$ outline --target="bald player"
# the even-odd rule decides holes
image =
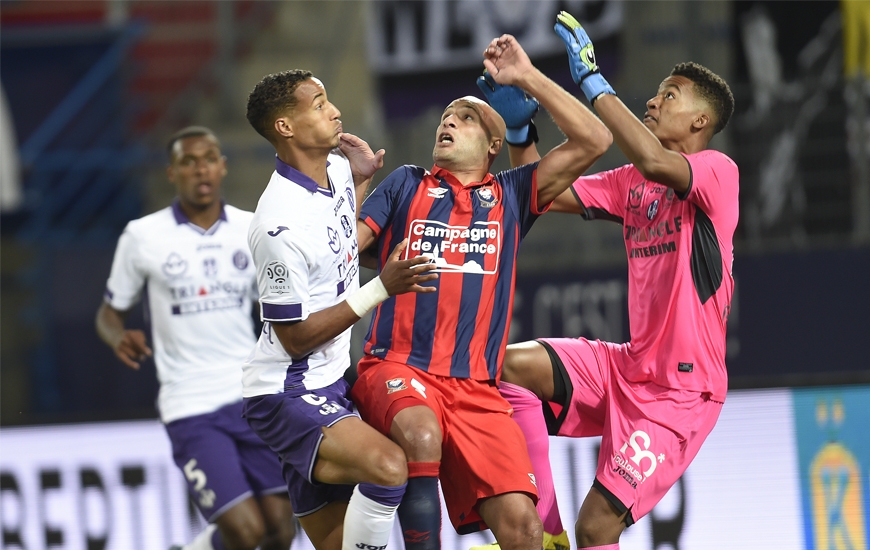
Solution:
[[[522,433],[511,419],[511,408],[496,389],[510,324],[518,246],[539,215],[611,145],[612,136],[599,120],[575,98],[535,69],[516,39],[505,34],[494,49],[486,51],[484,64],[498,84],[517,86],[538,99],[568,138],[538,162],[494,175],[488,172],[505,141],[505,120],[486,103],[470,95],[449,103],[436,130],[432,169],[405,165],[386,178],[363,204],[357,229],[360,251],[372,246],[380,270],[395,245],[408,237],[407,257],[428,256],[440,277],[424,285],[434,287],[436,292],[392,297],[381,303],[374,313],[352,397],[364,419],[401,446],[408,459],[409,484],[398,512],[407,550],[440,549],[439,475],[451,522],[459,534],[490,528],[503,549],[541,549],[542,526],[535,509],[536,486]]]

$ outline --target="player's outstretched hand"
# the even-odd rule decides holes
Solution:
[[[355,184],[359,184],[363,181],[371,179],[376,172],[384,165],[383,158],[385,154],[384,148],[374,153],[367,142],[355,135],[347,133],[342,133],[340,137],[339,148],[348,159],[350,163]]]
[[[569,13],[562,11],[557,16],[557,20],[554,29],[566,45],[572,77],[580,87],[591,104],[602,93],[616,94],[607,81],[600,75],[595,56],[594,47],[588,35],[579,22]]]
[[[491,75],[495,82],[504,85],[515,85],[522,86],[523,78],[532,73],[535,69],[525,51],[513,35],[505,34],[500,37],[493,39],[484,52],[484,66]]]
[[[385,288],[390,296],[407,292],[428,293],[435,292],[437,288],[430,286],[421,286],[421,284],[438,278],[437,274],[428,272],[436,268],[427,256],[419,256],[405,260],[400,259],[409,242],[406,238],[393,249],[379,276]]]
[[[497,83],[487,71],[477,79],[477,85],[484,94],[488,102],[504,120],[507,128],[519,128],[528,124],[539,110],[539,102],[519,87],[511,85],[502,85]]]
[[[506,141],[512,145],[527,145],[532,142],[529,139],[530,124],[539,108],[539,102],[520,88],[512,85],[501,85],[494,80],[487,70],[477,80],[477,85],[484,94],[488,102],[504,120],[507,128]]]
[[[114,351],[117,357],[128,366],[134,369],[138,370],[140,366],[140,362],[152,355],[152,351],[146,342],[146,338],[144,332],[140,330],[125,330],[119,343],[114,347]]]

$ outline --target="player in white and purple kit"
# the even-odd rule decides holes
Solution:
[[[97,332],[127,366],[138,370],[140,360],[152,353],[141,330],[124,330],[125,313],[140,299],[146,285],[159,387],[158,409],[171,441],[175,462],[186,478],[192,498],[211,525],[183,550],[264,549],[287,550],[295,533],[292,511],[277,458],[242,419],[242,362],[255,342],[252,308],[256,274],[247,244],[247,230],[253,214],[222,203],[220,189],[227,168],[217,139],[210,129],[190,126],[174,134],[167,143],[170,162],[166,175],[177,188],[177,199],[169,207],[129,223],[119,239],[103,304],[97,314]]]
[[[387,545],[398,505],[406,489],[407,465],[401,448],[366,424],[354,413],[344,372],[350,365],[349,345],[352,324],[390,295],[406,291],[431,292],[418,284],[435,279],[427,258],[397,260],[405,245],[397,246],[379,277],[360,288],[358,280],[359,257],[356,229],[356,209],[373,174],[382,164],[383,150],[375,155],[361,139],[343,133],[338,109],[328,101],[323,84],[308,71],[292,70],[265,76],[248,97],[247,117],[252,126],[276,148],[276,169],[257,206],[248,238],[257,274],[263,329],[260,338],[244,365],[244,415],[255,432],[280,456],[294,512],[317,550],[380,549]]]
[[[688,467],[717,421],[726,393],[725,336],[734,283],[732,275],[733,237],[738,218],[738,169],[732,160],[720,152],[706,149],[711,137],[726,125],[733,111],[733,97],[725,81],[695,62],[678,64],[649,101],[642,123],[628,110],[598,72],[591,43],[577,21],[563,11],[555,28],[567,46],[573,76],[632,164],[579,179],[553,203],[552,211],[579,213],[587,219],[604,219],[622,223],[628,259],[630,342],[622,344],[576,339],[545,339],[508,346],[500,390],[515,408],[515,418],[526,435],[541,497],[538,510],[549,533],[561,530],[547,457],[547,434],[577,437],[602,435],[596,479],[582,506],[575,528],[578,547],[617,550],[620,532],[651,510]],[[514,153],[528,163],[538,158],[533,146]]]

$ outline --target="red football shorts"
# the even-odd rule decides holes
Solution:
[[[537,495],[533,473],[524,437],[518,426],[511,418],[512,408],[499,393],[495,385],[487,381],[437,376],[407,365],[366,356],[359,363],[359,377],[352,390],[352,398],[363,419],[387,436],[395,415],[404,408],[423,405],[429,407],[436,414],[442,434],[442,458],[440,470],[440,481],[451,523],[458,532],[470,532],[486,528],[477,511],[477,504],[482,499],[510,492],[526,492],[536,503]]]

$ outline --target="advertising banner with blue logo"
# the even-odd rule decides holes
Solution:
[[[626,530],[619,539],[621,550],[724,550],[745,549],[868,550],[868,489],[870,485],[870,385],[819,388],[730,391],[718,422],[687,471],[648,515]],[[174,464],[169,441],[160,422],[144,421],[0,429],[0,549],[46,550],[60,547],[70,550],[160,550],[189,541],[205,525],[195,508],[189,505],[183,476]],[[594,479],[600,438],[577,439],[550,437],[550,457],[563,525],[568,529],[572,548],[576,548],[572,525]],[[459,536],[445,520],[441,537],[443,550],[460,550],[494,541],[490,531]],[[314,550],[303,531],[298,528],[293,550]],[[389,548],[401,548],[401,533],[396,523]]]
[[[866,387],[842,387],[836,388],[793,390],[794,418],[798,451],[802,509],[804,518],[805,546],[806,550],[830,550],[867,548],[870,523],[870,508],[867,501],[870,487],[870,394]]]

